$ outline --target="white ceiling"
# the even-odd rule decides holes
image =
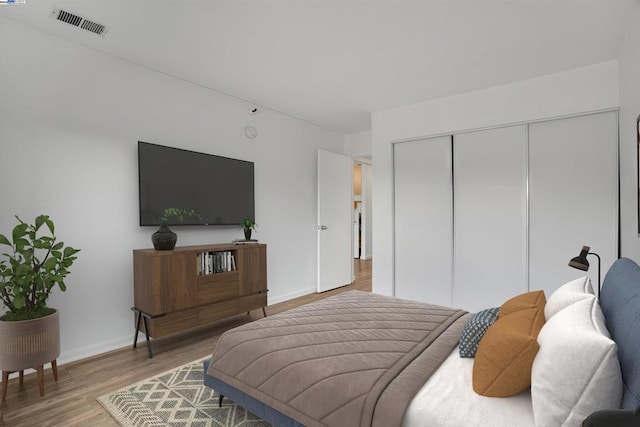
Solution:
[[[106,53],[304,120],[325,128],[349,134],[370,131],[370,113],[450,95],[507,83],[615,59],[636,0],[454,0],[442,1],[274,0],[26,0],[25,4],[0,6],[0,16]],[[110,32],[101,37],[49,18],[54,5],[107,26]]]

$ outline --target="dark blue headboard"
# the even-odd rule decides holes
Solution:
[[[622,403],[622,409],[636,409],[640,404],[640,267],[633,261],[627,258],[620,258],[611,266],[604,279],[601,292],[600,303],[606,319],[606,325],[611,335],[618,347],[618,357],[620,362],[624,387]]]

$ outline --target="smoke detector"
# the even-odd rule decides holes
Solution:
[[[50,15],[50,18],[69,24],[84,30],[89,31],[102,37],[110,30],[104,25],[88,19],[80,15],[61,9],[54,8]]]

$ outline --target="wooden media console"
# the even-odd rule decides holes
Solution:
[[[152,354],[149,337],[157,338],[208,324],[224,318],[261,308],[266,317],[267,286],[266,244],[224,244],[178,247],[169,251],[159,251],[152,249],[133,250],[134,268],[134,305],[133,309],[136,313],[136,330],[134,342],[136,348],[138,331],[146,333],[149,358]]]

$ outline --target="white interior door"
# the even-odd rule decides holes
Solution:
[[[317,288],[318,292],[322,292],[352,283],[353,277],[352,220],[353,198],[353,160],[347,156],[323,150],[318,150],[318,206],[317,241],[318,245]]]

